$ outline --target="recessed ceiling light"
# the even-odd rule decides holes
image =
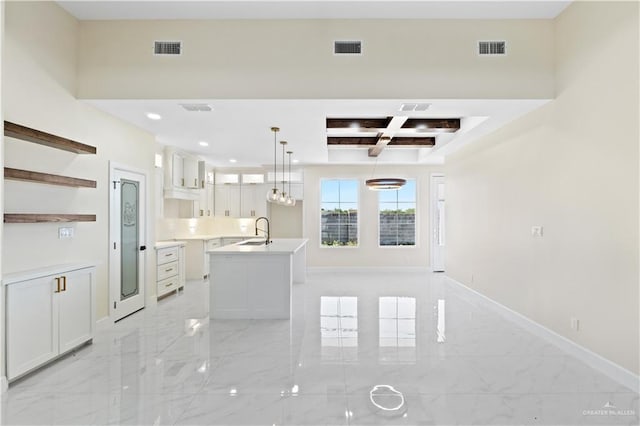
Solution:
[[[293,159],[292,162],[295,163],[299,163],[299,160],[297,159]]]
[[[233,158],[229,160],[229,162],[234,163],[238,162],[237,161],[237,160]]]
[[[162,118],[159,114],[151,112],[147,112],[149,113],[146,113],[147,118],[151,119],[152,120],[159,120]]]
[[[204,141],[200,141],[199,144],[200,146],[207,147],[209,145],[208,142]]]

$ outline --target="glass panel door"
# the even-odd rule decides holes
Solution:
[[[139,258],[138,254],[139,246],[139,186],[139,182],[125,179],[121,179],[121,222],[120,226],[121,238],[121,282],[120,301],[124,300],[136,295],[139,293]]]

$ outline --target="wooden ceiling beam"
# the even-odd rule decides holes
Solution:
[[[402,128],[407,129],[415,129],[419,131],[421,130],[430,132],[445,133],[452,133],[458,131],[460,128],[460,119],[438,119],[416,118],[410,118],[405,121]]]

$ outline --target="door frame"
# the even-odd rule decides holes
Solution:
[[[430,174],[430,181],[429,188],[430,186],[429,200],[430,222],[429,232],[430,250],[430,269],[434,272],[434,265],[436,245],[435,235],[434,232],[436,224],[435,220],[437,208],[437,203],[438,199],[437,194],[437,189],[436,178],[445,178],[445,174],[441,172],[435,172]],[[444,270],[444,266],[442,269],[438,269],[439,272]],[[445,193],[445,201],[446,199],[446,191]]]
[[[109,275],[108,279],[109,287],[109,316],[110,322],[116,322],[116,310],[113,302],[118,300],[114,288],[119,287],[117,284],[120,278],[116,276],[116,263],[120,261],[116,256],[117,251],[113,249],[115,243],[121,245],[120,236],[120,229],[116,224],[115,219],[120,213],[114,211],[116,205],[115,200],[116,192],[113,187],[115,179],[116,172],[123,172],[141,175],[144,179],[141,183],[143,195],[140,200],[139,211],[139,217],[144,219],[143,226],[140,227],[140,238],[139,245],[147,246],[147,250],[143,252],[142,260],[139,266],[139,285],[140,295],[143,301],[143,309],[147,303],[146,299],[147,255],[149,248],[147,245],[148,227],[148,220],[147,211],[149,211],[149,196],[147,186],[149,179],[148,173],[146,170],[133,167],[113,161],[109,161],[109,178],[108,182],[109,188],[109,266],[108,265]]]

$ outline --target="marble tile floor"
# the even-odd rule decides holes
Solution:
[[[188,282],[184,292],[168,298],[113,325],[99,329],[93,343],[12,385],[2,397],[1,424],[43,424],[88,425],[92,424],[183,425],[638,425],[639,395],[474,302],[466,292],[450,284],[443,275],[423,272],[311,272],[306,284],[294,286],[292,321],[208,320],[208,283]]]

